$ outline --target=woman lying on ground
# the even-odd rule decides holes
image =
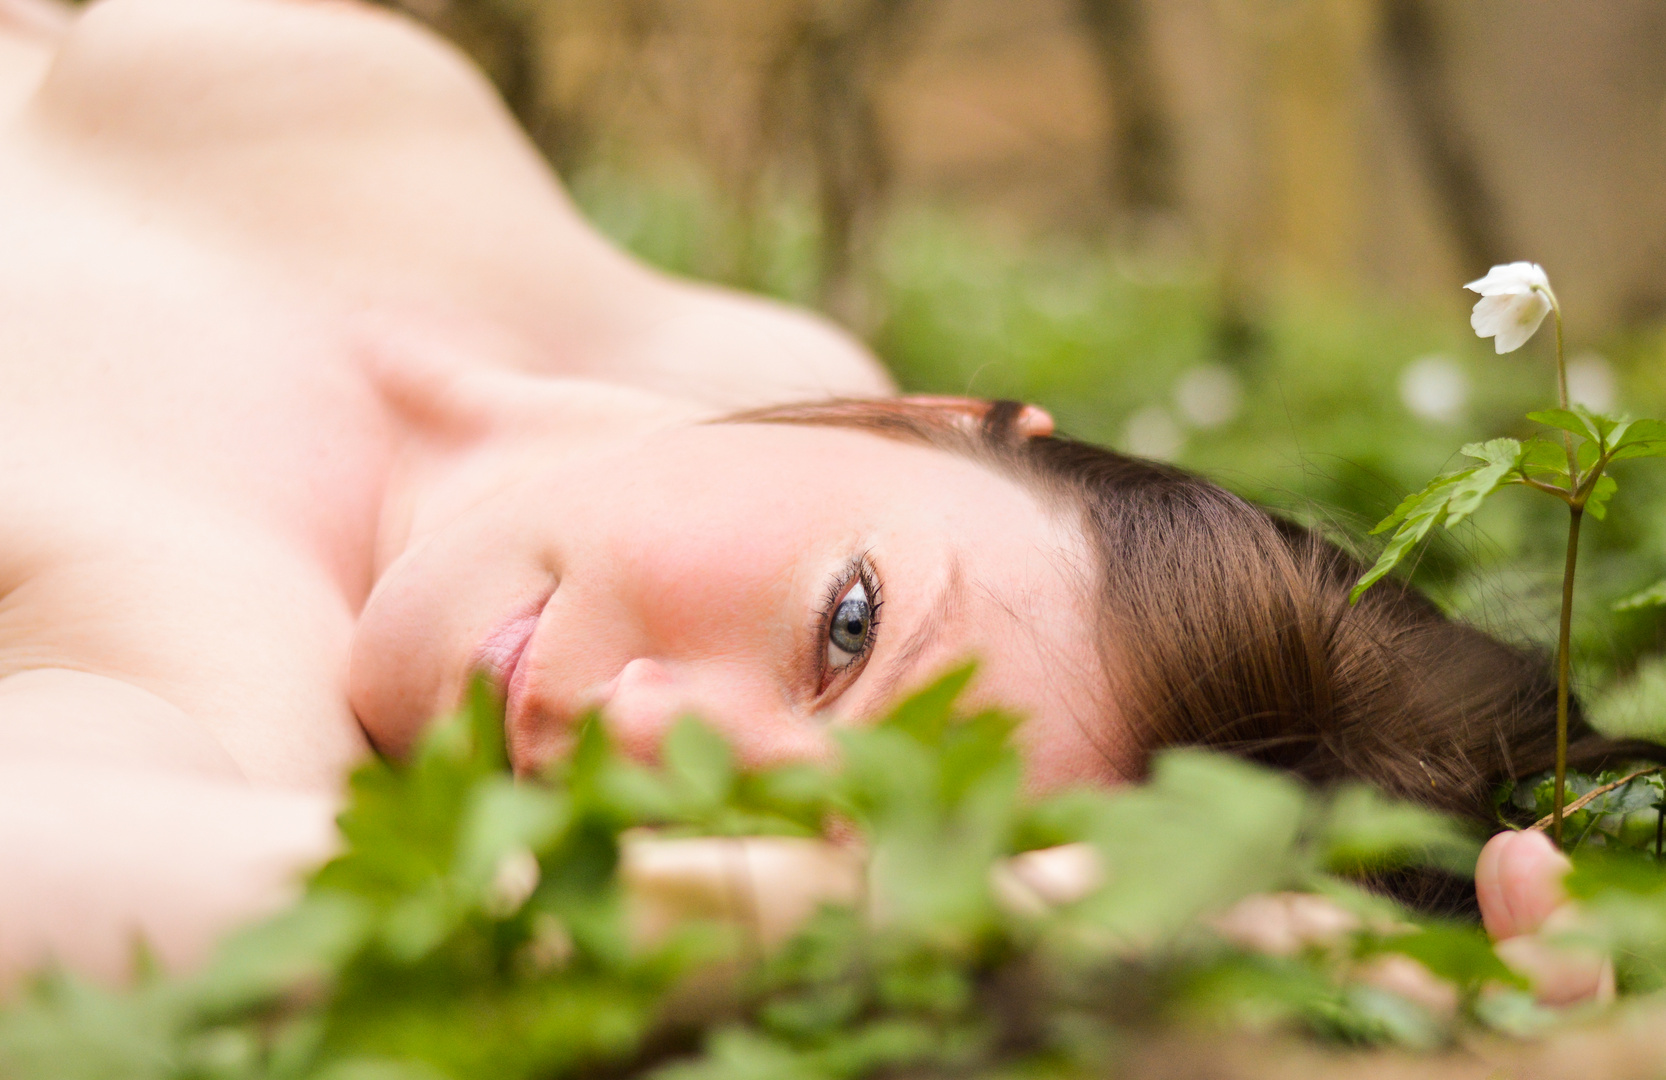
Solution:
[[[651,757],[669,722],[688,709],[711,719],[750,763],[825,756],[829,726],[862,723],[955,660],[981,658],[973,695],[1027,715],[1019,736],[1035,788],[1136,778],[1153,748],[1187,742],[1221,747],[1322,782],[1349,776],[1484,821],[1493,784],[1548,764],[1555,690],[1545,662],[1445,620],[1417,594],[1385,584],[1350,609],[1345,594],[1361,568],[1331,545],[1193,476],[1053,436],[1044,412],[1010,403],[902,398],[863,348],[818,319],[761,301],[665,278],[614,250],[582,222],[481,79],[443,44],[385,12],[320,0],[106,0],[72,20],[22,0],[5,0],[0,46],[0,792],[0,977],[56,957],[88,972],[119,972],[137,930],[171,963],[190,963],[225,926],[279,903],[295,871],[329,851],[333,805],[345,772],[372,749],[399,755],[481,665],[505,683],[514,767],[530,775],[563,751],[574,716],[594,705],[629,751]],[[1533,931],[1556,901],[1552,852],[1512,837],[1481,868],[1486,918],[1511,934]],[[1582,731],[1578,759],[1617,751]]]

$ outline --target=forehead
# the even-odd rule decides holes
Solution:
[[[860,683],[836,711],[855,719],[877,716],[901,696],[969,658],[980,664],[969,703],[1009,707],[1028,718],[1020,734],[1035,777],[1048,784],[1101,777],[1115,742],[1106,720],[1105,675],[1098,646],[1094,560],[1079,520],[1068,508],[967,456],[849,428],[761,423],[700,425],[666,434],[660,448],[690,476],[726,472],[727,500],[756,514],[754,525],[810,552],[820,543],[854,545],[871,552],[883,581],[882,645]]]
[[[849,521],[879,535],[923,533],[965,545],[983,544],[1004,555],[1080,547],[1079,527],[1035,492],[968,456],[852,428],[780,423],[724,423],[682,427],[656,434],[644,449],[659,461],[655,468],[688,492],[700,491],[730,503],[767,502],[781,510]],[[884,516],[874,519],[859,517],[870,513]]]

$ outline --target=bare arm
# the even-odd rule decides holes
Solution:
[[[135,941],[141,937],[167,968],[184,968],[200,962],[225,929],[275,909],[293,895],[298,872],[328,856],[333,842],[334,799],[315,793],[253,786],[217,763],[211,746],[195,743],[188,725],[170,729],[167,708],[132,688],[72,672],[30,672],[0,681],[0,995],[47,962],[57,961],[80,973],[114,981],[127,976]]]

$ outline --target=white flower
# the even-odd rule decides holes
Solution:
[[[1402,371],[1399,387],[1401,401],[1412,414],[1424,419],[1445,423],[1453,423],[1463,418],[1469,395],[1468,380],[1463,370],[1446,357],[1435,354],[1416,359]]]
[[[1594,352],[1586,352],[1572,359],[1567,365],[1567,378],[1570,401],[1599,413],[1607,413],[1614,409],[1616,402],[1616,378],[1612,367],[1604,357]]]
[[[1472,309],[1471,325],[1479,337],[1495,337],[1495,347],[1498,354],[1514,351],[1530,339],[1552,307],[1553,297],[1547,276],[1541,266],[1526,261],[1493,266],[1486,276],[1463,286],[1483,296]]]
[[[1240,413],[1242,401],[1242,383],[1233,371],[1219,364],[1201,364],[1188,370],[1177,383],[1175,390],[1175,402],[1182,416],[1195,427],[1206,429],[1216,428],[1231,421]]]
[[[1136,412],[1126,421],[1122,442],[1127,451],[1137,456],[1160,460],[1172,460],[1185,444],[1185,434],[1168,412],[1162,406],[1150,405]]]

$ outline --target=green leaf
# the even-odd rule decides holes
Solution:
[[[1522,443],[1512,438],[1496,438],[1482,443],[1469,443],[1459,448],[1462,454],[1484,461],[1492,465],[1514,466],[1520,462],[1522,455]]]
[[[490,882],[501,860],[516,850],[541,848],[549,843],[566,823],[567,807],[564,800],[550,789],[525,781],[517,781],[506,774],[489,778],[476,788],[462,819],[454,875],[471,893],[477,893]]]
[[[1614,603],[1611,608],[1616,612],[1666,604],[1666,579],[1657,582]]]
[[[953,704],[970,681],[976,669],[976,664],[965,664],[948,672],[931,684],[907,698],[893,709],[885,722],[889,727],[907,733],[920,742],[934,744],[939,741],[953,714]]]
[[[649,1074],[649,1080],[831,1080],[825,1073],[789,1046],[739,1027],[718,1029],[708,1040],[705,1052],[699,1060],[670,1064]]]
[[[451,1080],[449,1074],[421,1061],[397,1060],[386,1058],[357,1057],[333,1063],[314,1076],[312,1080]]]
[[[710,811],[720,806],[729,794],[735,780],[734,760],[729,746],[721,736],[693,717],[684,717],[675,724],[665,741],[661,754],[666,773],[691,809]]]
[[[1503,485],[1510,474],[1519,468],[1523,454],[1522,444],[1515,439],[1499,438],[1483,444],[1471,444],[1463,448],[1462,453],[1485,460],[1488,464],[1453,484],[1446,505],[1446,524],[1448,528],[1454,527],[1476,510],[1485,498]]]
[[[128,994],[109,991],[59,971],[37,976],[22,1003],[12,1003],[0,1016],[0,1075],[12,1080],[168,1080],[181,1076],[179,1033],[188,1018],[177,995],[150,991]]]
[[[1487,983],[1496,982],[1507,986],[1526,988],[1526,980],[1503,964],[1493,949],[1491,941],[1480,927],[1464,923],[1428,923],[1413,932],[1386,935],[1372,942],[1371,951],[1403,954],[1419,961],[1437,976],[1451,981],[1472,995]]]
[[[1631,423],[1622,436],[1614,439],[1612,460],[1623,460],[1631,458],[1666,456],[1666,423],[1653,419],[1641,419]]]
[[[1096,813],[1090,833],[1112,875],[1102,889],[1076,906],[1080,919],[1130,945],[1155,945],[1180,932],[1202,913],[1221,909],[1252,893],[1303,887],[1313,867],[1299,841],[1308,809],[1306,792],[1288,776],[1239,760],[1194,749],[1165,751],[1154,760],[1152,780],[1143,787],[1117,791]]]
[[[304,984],[333,977],[349,957],[363,945],[371,925],[371,908],[364,901],[340,893],[316,892],[307,895],[294,907],[266,921],[237,932],[224,942],[210,966],[195,979],[193,995],[202,1007],[220,1011],[261,1003]]]
[[[1350,591],[1350,603],[1356,603],[1368,588],[1389,573],[1444,517],[1447,528],[1455,527],[1473,513],[1487,497],[1508,483],[1519,482],[1529,453],[1538,461],[1547,460],[1542,441],[1525,444],[1511,438],[1498,438],[1482,443],[1467,443],[1460,451],[1487,464],[1435,478],[1424,490],[1402,501],[1397,508],[1371,531],[1375,534],[1397,525],[1398,527],[1376,562]]]
[[[1390,800],[1365,785],[1349,785],[1338,792],[1327,809],[1320,837],[1323,864],[1329,872],[1354,875],[1409,866],[1435,867],[1462,876],[1472,875],[1481,844],[1450,818],[1414,804]]]
[[[1434,479],[1423,491],[1402,502],[1401,507],[1411,506],[1403,512],[1398,508],[1399,526],[1374,565],[1350,592],[1350,603],[1355,603],[1370,586],[1390,572],[1412,548],[1426,536],[1445,510],[1453,488],[1480,470],[1471,469]],[[1374,532],[1384,529],[1396,519],[1391,514]]]
[[[1598,520],[1603,520],[1606,515],[1607,504],[1617,489],[1617,483],[1612,476],[1605,474],[1597,479],[1588,496],[1585,505],[1585,511]]]
[[[1574,411],[1559,409],[1550,409],[1527,413],[1527,419],[1551,427],[1570,432],[1578,437],[1596,442],[1601,442],[1601,431],[1587,416]]]
[[[1566,448],[1561,445],[1542,439],[1529,439],[1522,443],[1521,465],[1525,469],[1547,472],[1564,477],[1568,475],[1568,460]]]
[[[1376,524],[1370,531],[1370,535],[1377,535],[1399,524],[1422,503],[1437,480],[1423,490],[1406,495],[1392,512]]]

